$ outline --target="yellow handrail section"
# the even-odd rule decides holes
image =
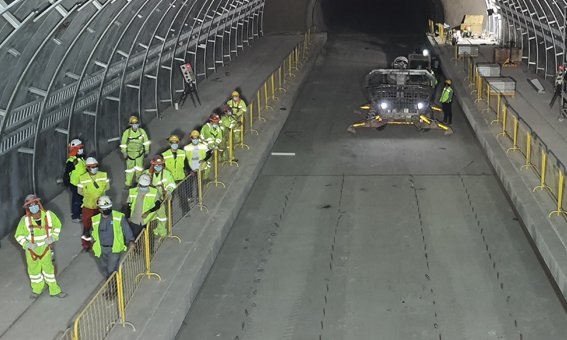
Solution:
[[[167,237],[156,236],[157,220],[149,222],[122,258],[117,272],[111,274],[80,311],[70,327],[57,338],[61,340],[102,340],[109,334],[115,325],[128,326],[135,330],[135,326],[127,320],[128,307],[143,278],[161,281],[162,277],[156,272],[152,271],[152,263],[156,254],[166,239],[174,239],[181,243],[181,238],[173,234],[175,226],[194,208],[206,213],[209,211],[204,203],[207,185],[226,187],[220,180],[221,155],[224,151],[226,159],[224,165],[229,166],[233,165],[238,166],[234,156],[236,146],[246,150],[250,148],[245,142],[245,130],[256,136],[260,133],[255,127],[254,123],[267,122],[261,113],[275,110],[271,105],[280,100],[277,94],[286,94],[285,87],[296,75],[309,55],[312,43],[312,28],[304,34],[302,39],[267,78],[254,95],[248,97],[256,99],[248,103],[248,115],[242,115],[239,122],[238,143],[234,141],[236,132],[231,129],[227,134],[226,146],[228,150],[213,149],[212,158],[203,162],[199,170],[176,183],[176,188],[170,196],[164,199],[167,221]],[[208,178],[208,172],[212,166],[213,178]]]
[[[467,75],[468,81],[463,85],[474,89],[471,94],[480,111],[487,114],[486,120],[496,136],[501,137],[500,141],[504,144],[504,148],[511,159],[515,160],[522,170],[530,170],[529,173],[537,178],[539,184],[533,188],[534,192],[540,191],[547,192],[550,199],[550,209],[549,218],[560,215],[567,219],[567,213],[563,208],[563,204],[565,185],[565,167],[561,162],[545,144],[534,132],[511,105],[506,97],[514,93],[505,93],[493,87],[478,71],[474,56],[470,55],[457,58],[463,61],[463,72]],[[436,24],[430,19],[429,28],[431,34],[435,34]],[[455,59],[458,57],[455,48]]]

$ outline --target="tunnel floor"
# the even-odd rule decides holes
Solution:
[[[365,100],[360,86],[365,73],[377,65],[383,66],[399,53],[405,54],[422,42],[409,37],[383,39],[362,35],[332,35],[309,76],[273,151],[297,155],[270,157],[245,203],[176,339],[475,339],[564,339],[567,332],[567,317],[561,300],[556,294],[523,229],[460,108],[454,107],[454,135],[446,136],[436,131],[421,133],[410,127],[387,127],[384,131],[361,130],[354,136],[346,133],[346,127],[357,118],[351,111]]]

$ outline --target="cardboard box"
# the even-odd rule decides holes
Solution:
[[[460,24],[460,28],[462,31],[466,30],[470,31],[473,35],[481,35],[483,31],[483,29],[484,15],[465,15],[465,16],[461,25]]]

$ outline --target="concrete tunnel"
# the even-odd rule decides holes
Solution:
[[[71,222],[68,191],[61,182],[70,139],[84,140],[88,156],[94,156],[113,174],[111,196],[123,205],[122,180],[124,165],[117,152],[129,115],[139,113],[143,126],[149,126],[153,154],[166,149],[165,136],[176,132],[186,141],[190,129],[196,127],[238,87],[249,100],[262,81],[251,76],[259,61],[269,68],[310,28],[314,38],[313,54],[304,62],[307,71],[279,107],[282,115],[264,135],[257,157],[238,155],[241,162],[254,159],[253,177],[233,172],[237,189],[210,196],[234,207],[220,211],[222,226],[212,235],[191,231],[191,241],[169,259],[194,254],[196,265],[180,264],[164,291],[145,295],[157,304],[150,317],[136,302],[129,305],[134,317],[146,320],[135,333],[116,328],[104,338],[248,339],[369,339],[561,339],[565,333],[567,249],[564,245],[565,219],[548,218],[548,198],[531,192],[533,179],[522,180],[494,139],[481,130],[473,98],[469,99],[459,64],[451,59],[451,47],[428,46],[428,19],[452,28],[460,25],[465,15],[484,15],[483,33],[503,44],[521,48],[521,63],[513,76],[517,83],[536,78],[550,94],[559,65],[566,64],[565,36],[567,0],[405,0],[401,1],[265,0],[0,0],[0,89],[0,210],[1,264],[8,269],[0,298],[8,302],[0,314],[13,315],[0,322],[0,338],[19,339],[33,315],[53,308],[53,302],[27,301],[21,288],[26,277],[18,246],[12,238],[22,212],[23,197],[36,192],[47,207],[58,214],[70,236],[57,254],[62,278],[67,271],[69,288],[85,273],[75,267],[96,268],[78,248],[79,227]],[[365,100],[360,79],[373,67],[387,65],[393,58],[425,47],[441,56],[443,78],[453,78],[457,83],[455,136],[419,134],[405,128],[360,133],[354,137],[337,132],[356,118],[350,112]],[[541,113],[540,121],[522,118],[557,162],[553,169],[561,169],[567,130],[532,87],[517,85],[515,109]],[[101,278],[91,272],[89,288],[70,289],[74,297],[63,304],[70,312],[48,328],[49,338],[59,337],[88,301]],[[177,103],[186,86],[179,65],[192,63],[200,94],[200,106],[188,100],[180,108]],[[210,220],[190,214],[179,222],[209,226]],[[269,155],[271,151],[291,151],[295,158],[284,159]],[[374,212],[389,226],[376,232]],[[197,235],[204,238],[207,255],[200,255]],[[177,279],[193,282],[181,294]],[[474,223],[482,233],[469,242]],[[381,209],[370,204],[373,199],[386,201]],[[339,268],[330,274],[316,268],[324,266]],[[391,256],[391,266],[374,262]],[[463,227],[452,234],[446,223]],[[426,158],[433,149],[447,151]],[[320,123],[328,117],[338,123]],[[163,317],[169,307],[173,316]]]

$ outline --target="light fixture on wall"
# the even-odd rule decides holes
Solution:
[[[488,11],[487,12],[488,16],[492,16],[494,13],[494,9],[490,8],[486,10]]]

